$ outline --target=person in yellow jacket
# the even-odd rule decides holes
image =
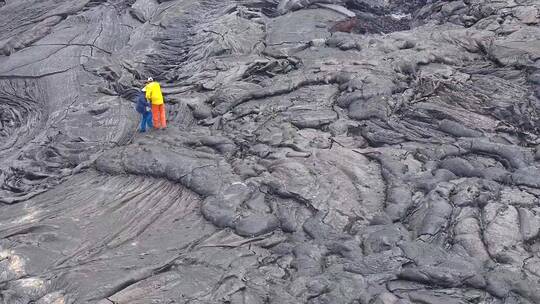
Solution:
[[[166,129],[166,118],[165,107],[163,97],[160,86],[158,82],[154,81],[152,77],[149,77],[146,82],[146,86],[145,87],[146,91],[145,96],[147,100],[151,103],[153,123],[154,128],[159,129]]]

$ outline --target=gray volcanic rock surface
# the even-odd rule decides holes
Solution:
[[[537,0],[406,1],[402,0],[245,0],[241,1],[149,0],[0,0],[0,260],[0,302],[5,304],[126,303],[199,303],[534,304],[540,303],[540,5]],[[148,75],[162,83],[170,123],[167,130],[136,134],[138,119],[132,99]]]

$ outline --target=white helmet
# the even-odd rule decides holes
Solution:
[[[154,80],[152,77],[148,77],[147,82],[153,82]]]

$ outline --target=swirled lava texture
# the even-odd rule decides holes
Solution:
[[[403,0],[222,0],[1,0],[0,9],[0,304],[130,303],[361,304],[540,304],[540,4],[534,0],[407,1]],[[138,133],[134,98],[149,76],[160,82],[167,108],[168,129]]]

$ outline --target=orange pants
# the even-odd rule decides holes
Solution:
[[[165,104],[156,105],[152,104],[152,112],[153,124],[154,128],[158,129],[162,128],[166,128],[166,121]]]

